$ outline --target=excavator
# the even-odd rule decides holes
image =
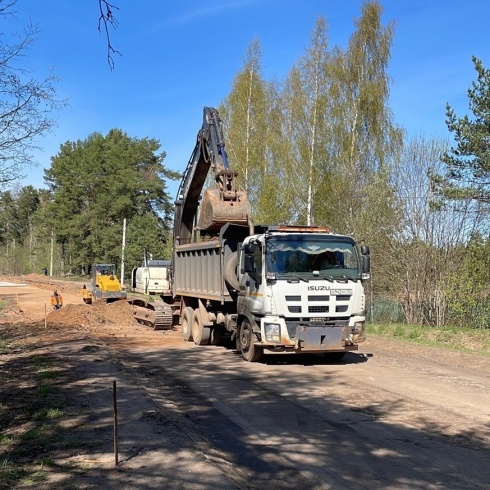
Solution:
[[[197,134],[197,141],[183,176],[177,195],[174,222],[174,244],[183,245],[191,242],[194,229],[203,237],[217,235],[224,224],[229,223],[248,225],[251,214],[251,207],[246,192],[237,189],[237,172],[230,169],[226,153],[221,120],[217,110],[209,107],[204,107],[203,126]],[[203,193],[203,187],[210,170],[213,174],[217,187],[213,189],[206,189]],[[197,227],[195,222],[198,216]]]
[[[225,148],[222,123],[217,110],[211,107],[204,107],[202,128],[198,131],[195,145],[180,183],[175,204],[174,227],[174,245],[185,245],[194,241],[194,233],[198,233],[201,240],[207,240],[219,234],[221,227],[227,223],[246,225],[250,224],[251,207],[246,193],[238,189],[236,180],[237,172],[230,169]],[[158,296],[128,300],[132,307],[134,317],[138,322],[148,325],[156,330],[169,329],[178,322],[180,314],[180,302],[178,298],[173,298],[171,287]],[[210,171],[216,183],[216,187],[202,190]],[[167,269],[167,281],[171,285],[173,272],[171,264]]]

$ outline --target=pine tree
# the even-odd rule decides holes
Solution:
[[[450,132],[454,134],[455,145],[443,154],[442,161],[447,165],[447,172],[444,178],[435,177],[435,183],[439,192],[447,198],[456,199],[467,199],[486,204],[490,202],[490,70],[485,68],[479,59],[472,57],[474,66],[478,75],[477,79],[468,90],[469,108],[474,116],[471,120],[468,114],[458,119],[453,108],[447,103],[446,110],[446,123]]]
[[[95,132],[83,141],[67,142],[61,146],[60,151],[52,160],[52,166],[45,171],[45,179],[53,196],[53,201],[49,204],[51,225],[66,261],[72,266],[83,267],[93,262],[105,261],[119,263],[121,256],[122,227],[125,218],[129,223],[127,237],[128,248],[139,257],[127,255],[128,264],[138,264],[143,256],[145,246],[138,250],[128,244],[141,242],[142,237],[152,237],[152,246],[161,247],[150,251],[156,255],[163,254],[165,238],[169,228],[172,209],[171,199],[166,190],[165,178],[174,179],[177,174],[166,169],[163,164],[165,153],[157,154],[161,144],[156,140],[131,138],[120,129],[113,129],[105,136]]]

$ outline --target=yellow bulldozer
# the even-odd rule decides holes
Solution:
[[[91,283],[89,287],[85,286],[79,292],[85,304],[91,304],[95,301],[102,300],[108,303],[127,298],[127,293],[116,276],[115,264],[93,264],[91,268]]]

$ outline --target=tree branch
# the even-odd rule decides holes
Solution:
[[[112,55],[116,53],[122,56],[121,53],[112,46],[110,37],[109,26],[116,30],[119,24],[114,14],[114,9],[119,10],[119,7],[112,4],[107,0],[99,0],[99,6],[100,14],[99,18],[98,27],[99,32],[102,32],[102,25],[105,32],[107,41],[107,60],[111,70],[113,70],[115,65]]]

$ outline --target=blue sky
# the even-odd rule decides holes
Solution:
[[[229,94],[234,76],[241,69],[247,48],[255,38],[261,42],[263,76],[267,79],[283,79],[308,46],[316,20],[323,15],[328,22],[330,44],[345,48],[354,28],[354,18],[361,16],[361,0],[171,0],[111,0],[120,9],[115,11],[120,27],[111,33],[112,43],[122,56],[114,55],[115,68],[112,72],[107,63],[105,37],[98,32],[98,0],[17,0],[17,28],[21,27],[30,18],[41,30],[24,63],[40,78],[51,66],[61,80],[57,85],[59,97],[68,99],[69,106],[58,112],[58,127],[37,142],[43,150],[35,153],[36,168],[28,170],[28,177],[19,184],[43,187],[43,167],[50,167],[50,158],[57,154],[61,143],[86,138],[95,131],[105,134],[112,128],[120,128],[132,137],[149,137],[158,139],[167,155],[164,164],[172,170],[183,171],[194,147],[196,135],[202,123],[203,106],[216,106]],[[467,90],[477,76],[470,58],[475,55],[482,60],[485,67],[490,68],[490,0],[386,0],[381,2],[384,9],[383,24],[395,21],[395,31],[389,73],[392,79],[390,105],[397,123],[411,134],[449,137],[445,123],[445,106],[448,101],[460,116],[468,111]],[[174,193],[179,183],[169,183],[169,191]]]

